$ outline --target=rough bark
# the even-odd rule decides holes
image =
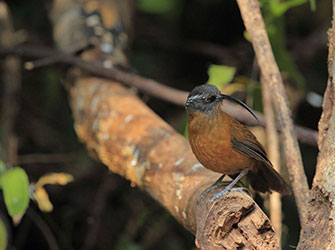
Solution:
[[[323,112],[319,124],[319,149],[320,151],[316,168],[316,172],[313,183],[307,216],[307,223],[301,231],[300,239],[298,249],[335,249],[335,239],[334,235],[335,231],[335,149],[335,22],[335,1],[333,0],[333,19],[329,37],[328,73],[329,75],[326,91],[324,95]]]
[[[278,241],[274,236],[274,232],[269,220],[251,198],[246,197],[245,193],[235,192],[231,195],[226,195],[219,202],[209,203],[210,202],[202,203],[197,209],[197,220],[196,245],[201,249],[279,249]]]
[[[101,160],[112,172],[119,174],[130,180],[131,185],[139,187],[147,192],[164,207],[186,228],[197,236],[196,243],[201,249],[233,249],[237,248],[272,249],[279,249],[278,244],[270,221],[253,200],[246,194],[236,191],[228,193],[213,203],[209,202],[217,188],[206,194],[197,206],[197,199],[200,193],[218,178],[218,174],[208,171],[197,162],[186,140],[155,114],[133,94],[120,85],[109,81],[91,77],[79,77],[69,89],[71,106],[73,111],[76,132],[80,138],[97,159]]]

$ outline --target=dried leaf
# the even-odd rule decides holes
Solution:
[[[39,178],[39,179],[35,185],[36,189],[43,186],[47,184],[52,184],[65,185],[72,181],[73,181],[73,176],[69,174],[65,173],[49,173],[45,175]]]
[[[49,199],[49,197],[46,191],[43,187],[40,187],[36,189],[34,193],[34,197],[41,211],[46,212],[50,212],[53,210],[53,206]]]

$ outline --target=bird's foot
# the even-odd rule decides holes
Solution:
[[[225,185],[225,183],[218,183],[215,185],[213,185],[208,188],[202,192],[199,196],[197,200],[197,204],[199,205],[201,200],[204,198],[205,194],[206,194],[210,191],[214,189],[214,188],[218,186]]]
[[[216,200],[223,196],[226,193],[232,191],[242,191],[247,192],[252,198],[252,195],[249,189],[245,187],[228,188],[228,185],[225,189],[217,193],[211,198],[210,202],[212,203]]]
[[[217,181],[205,190],[200,194],[197,200],[197,202],[198,206],[200,202],[203,198],[205,194],[206,194],[213,189],[218,186],[220,186],[224,184],[222,181],[222,180],[225,176],[226,175],[222,175]]]
[[[212,202],[219,198],[225,193],[231,190],[243,190],[243,187],[234,188],[234,187],[239,180],[245,176],[248,172],[248,170],[244,169],[239,174],[226,188],[215,195],[210,201]]]

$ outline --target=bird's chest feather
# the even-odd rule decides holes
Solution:
[[[213,171],[225,174],[233,174],[237,173],[242,169],[247,168],[252,165],[249,158],[233,150],[231,144],[231,118],[217,113],[208,115],[198,112],[188,117],[189,140],[193,152],[199,161],[205,167]]]

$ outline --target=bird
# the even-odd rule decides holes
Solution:
[[[222,179],[227,175],[235,177],[231,183],[226,188],[215,195],[214,200],[220,197],[225,193],[233,189],[236,183],[245,175],[254,191],[262,193],[276,191],[283,195],[292,193],[290,187],[275,169],[269,160],[263,147],[249,129],[226,113],[223,109],[224,103],[222,102],[224,99],[235,102],[247,110],[258,120],[253,111],[245,104],[241,101],[229,95],[222,94],[216,86],[207,84],[196,86],[189,94],[185,106],[188,124],[188,136],[191,149],[198,160],[206,169],[223,174],[214,184],[203,192],[203,194],[221,183]]]

